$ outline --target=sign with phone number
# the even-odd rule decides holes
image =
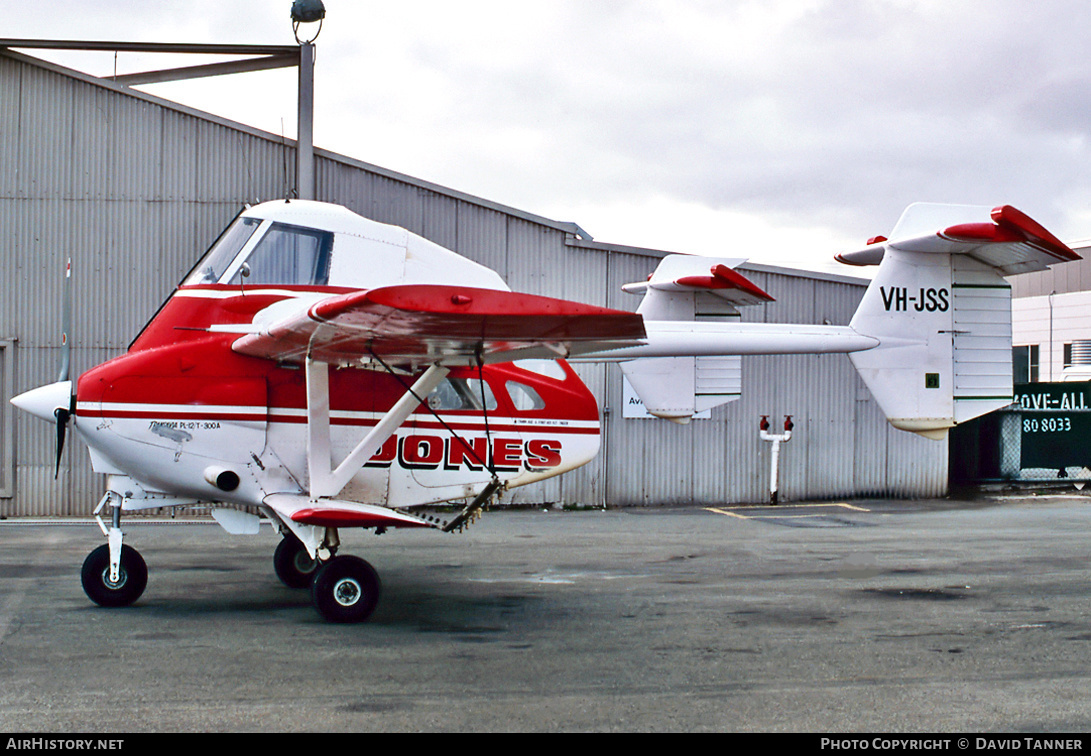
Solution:
[[[1053,414],[1023,413],[1021,423],[1022,436],[1021,449],[1021,465],[1022,469],[1035,468],[1057,469],[1073,466],[1091,466],[1091,413]]]
[[[1014,401],[1023,410],[1020,422],[1021,432],[1021,469],[1043,468],[1057,470],[1065,467],[1082,466],[1091,467],[1091,384],[1084,382],[1065,383],[1040,383],[1018,384],[1014,385]]]

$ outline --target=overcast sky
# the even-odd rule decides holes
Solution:
[[[907,204],[918,201],[1018,206],[1067,241],[1091,237],[1091,174],[1087,171],[1091,122],[1091,3],[1072,0],[762,0],[755,2],[720,0],[399,0],[325,0],[327,18],[317,42],[315,142],[318,146],[556,220],[577,222],[598,240],[678,251],[747,257],[764,262],[821,267],[834,253],[858,248],[871,236],[889,231]],[[34,3],[0,0],[4,37],[291,44],[290,0],[44,0]],[[295,73],[278,71],[148,87],[148,91],[277,133],[295,134]],[[50,56],[101,76],[114,70],[112,55]],[[121,54],[116,62],[119,73],[193,62]]]

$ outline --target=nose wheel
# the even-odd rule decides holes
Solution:
[[[121,546],[119,566],[116,575],[112,574],[110,559],[110,546],[105,544],[91,552],[84,562],[81,573],[82,585],[87,596],[96,604],[106,607],[120,607],[130,605],[142,595],[147,583],[148,571],[145,563],[138,551],[126,545]]]
[[[365,560],[352,556],[336,556],[318,568],[311,585],[312,600],[316,609],[327,621],[339,623],[363,623],[371,615],[378,603],[381,587],[378,575],[374,568]]]

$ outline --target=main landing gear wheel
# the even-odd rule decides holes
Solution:
[[[320,567],[314,578],[311,588],[312,600],[319,613],[328,621],[342,623],[358,623],[367,620],[377,605],[381,587],[378,574],[368,562],[354,556],[337,556]]]
[[[309,554],[301,542],[293,536],[285,536],[275,550],[273,561],[275,572],[279,579],[287,586],[291,588],[306,588],[310,586],[315,574],[318,564]]]
[[[126,545],[121,548],[118,580],[114,583],[110,578],[110,555],[109,546],[104,544],[91,552],[84,562],[81,573],[82,585],[87,596],[98,605],[106,607],[117,607],[128,606],[137,600],[146,588],[148,573],[144,560],[136,550]]]

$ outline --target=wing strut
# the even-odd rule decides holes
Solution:
[[[330,441],[329,363],[315,361],[308,358],[306,364],[307,408],[308,432],[307,449],[310,478],[310,494],[313,498],[337,496],[361,467],[379,451],[384,443],[393,435],[426,396],[445,379],[450,369],[437,364],[432,364],[341,463],[334,469]]]
[[[463,508],[461,512],[451,521],[444,524],[441,528],[444,532],[461,531],[467,522],[473,519],[482,508],[486,506],[494,494],[504,486],[498,476],[491,456],[486,453],[486,459],[481,459],[470,444],[466,443],[431,406],[426,405],[434,417],[450,434],[452,439],[462,443],[466,451],[491,472],[491,480],[479,494]],[[479,350],[476,357],[481,398],[481,406],[487,442],[486,447],[491,448],[491,436],[488,421],[488,411],[483,373],[484,358]],[[372,351],[370,355],[403,385],[409,395],[415,396],[419,402],[424,402],[424,398],[416,392],[416,385],[411,387],[389,366]]]

